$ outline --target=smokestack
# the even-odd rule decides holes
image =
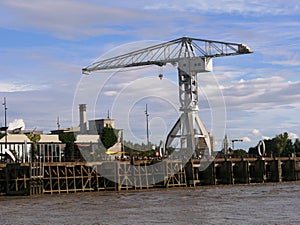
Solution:
[[[87,127],[86,112],[86,104],[80,104],[79,107],[79,114],[80,123],[79,125],[81,134],[82,133],[86,133],[87,131]]]

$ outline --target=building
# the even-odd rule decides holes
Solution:
[[[59,162],[63,161],[64,157],[65,144],[64,144],[59,140],[59,136],[57,135],[41,135],[41,138],[38,142],[38,159],[43,162]]]
[[[114,128],[114,120],[109,118],[105,118],[107,119],[90,120],[89,121],[89,128],[88,133],[91,134],[97,134],[102,135],[103,130],[105,127],[109,127]]]
[[[96,134],[101,135],[104,128],[105,127],[109,127],[114,128],[114,120],[108,117],[104,119],[99,119],[91,120],[87,121],[86,111],[87,109],[86,104],[80,104],[79,107],[79,117],[80,125],[79,123],[80,133],[83,134],[89,134],[94,135]],[[88,128],[87,126],[88,124]]]
[[[197,144],[196,143],[195,156],[198,157],[207,156],[208,154],[208,152],[206,152],[208,149],[207,145],[203,137],[200,137],[195,140]],[[211,152],[214,152],[215,146],[214,137],[211,135],[209,135],[210,138]]]
[[[0,139],[0,145],[1,161],[5,160],[7,151],[11,152],[14,156],[17,162],[30,162],[34,161],[47,162],[59,162],[63,160],[64,154],[65,145],[59,139],[59,135],[36,134],[40,136],[40,140],[36,143],[30,140],[27,135],[23,134],[8,134],[5,138],[5,136]],[[35,143],[37,147],[37,151],[34,158],[32,158],[32,153]]]
[[[87,108],[86,104],[79,104],[79,125],[75,127],[69,128],[64,128],[56,130],[51,131],[51,134],[59,134],[63,133],[72,132],[76,135],[80,134],[89,135],[102,135],[102,130],[103,132],[104,127],[108,127],[115,128],[114,124],[114,120],[108,117],[103,119],[101,119],[87,120],[87,114],[86,116]]]
[[[85,160],[90,161],[91,157],[98,154],[99,147],[101,142],[100,137],[99,135],[98,135],[78,134],[76,137],[76,141],[74,142],[75,148],[74,156],[76,156],[76,158],[80,158],[79,155],[85,159]]]
[[[0,145],[1,161],[5,161],[5,150],[7,149],[11,151],[14,155],[18,162],[29,162],[30,160],[30,153],[32,150],[32,146],[33,144],[28,137],[24,134],[7,134],[6,138],[5,136],[0,139]]]

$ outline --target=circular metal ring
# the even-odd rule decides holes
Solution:
[[[265,152],[265,144],[263,140],[260,140],[258,144],[258,152],[260,156],[263,156]],[[261,149],[262,147],[262,151]]]

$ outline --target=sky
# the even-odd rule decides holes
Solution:
[[[46,133],[57,128],[57,117],[61,127],[70,127],[78,125],[78,104],[87,104],[87,115],[89,120],[96,118],[106,118],[108,114],[115,120],[115,127],[124,129],[126,139],[136,142],[146,142],[146,128],[145,105],[148,106],[150,134],[150,140],[154,143],[164,140],[180,114],[178,100],[177,71],[171,64],[163,68],[152,66],[125,70],[97,72],[87,76],[81,74],[81,69],[98,59],[114,56],[130,50],[136,49],[186,36],[190,37],[247,44],[252,50],[254,54],[215,58],[213,62],[213,72],[198,74],[200,90],[199,103],[199,115],[208,130],[219,143],[226,133],[229,140],[242,138],[243,142],[235,143],[235,148],[248,148],[254,146],[262,139],[270,138],[287,131],[293,140],[300,135],[300,4],[298,0],[284,1],[280,0],[252,1],[239,0],[229,1],[213,0],[192,0],[188,1],[168,0],[163,1],[153,0],[126,1],[68,0],[51,1],[45,0],[1,0],[0,5],[0,99],[7,99],[7,121],[11,122],[17,119],[22,119],[27,129],[39,129]],[[4,122],[4,108],[0,113],[2,126]],[[161,73],[165,75],[161,81],[157,76]]]

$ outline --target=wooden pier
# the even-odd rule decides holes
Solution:
[[[206,185],[231,184],[248,184],[253,183],[276,182],[295,181],[300,180],[300,158],[217,158],[213,160],[206,160],[192,159],[185,165],[179,160],[166,160],[154,162],[144,161],[138,161],[134,162],[126,161],[104,161],[91,163],[81,162],[60,162],[0,164],[0,195],[31,195],[54,194],[84,192],[133,190],[157,188],[164,188]]]
[[[280,157],[282,158],[217,158],[213,160],[202,160],[192,159],[187,163],[186,167],[187,181],[190,186],[204,185],[233,184],[248,184],[253,183],[276,182],[295,181],[300,180],[300,158],[286,158]]]
[[[133,165],[128,161],[104,161],[95,163],[75,162],[58,162],[36,163],[6,164],[1,164],[0,169],[0,194],[5,195],[29,195],[52,194],[100,191],[106,191],[111,190],[115,191],[145,189],[163,187],[186,187],[186,179],[185,168],[181,161],[177,160],[165,160],[153,164],[137,162]]]

